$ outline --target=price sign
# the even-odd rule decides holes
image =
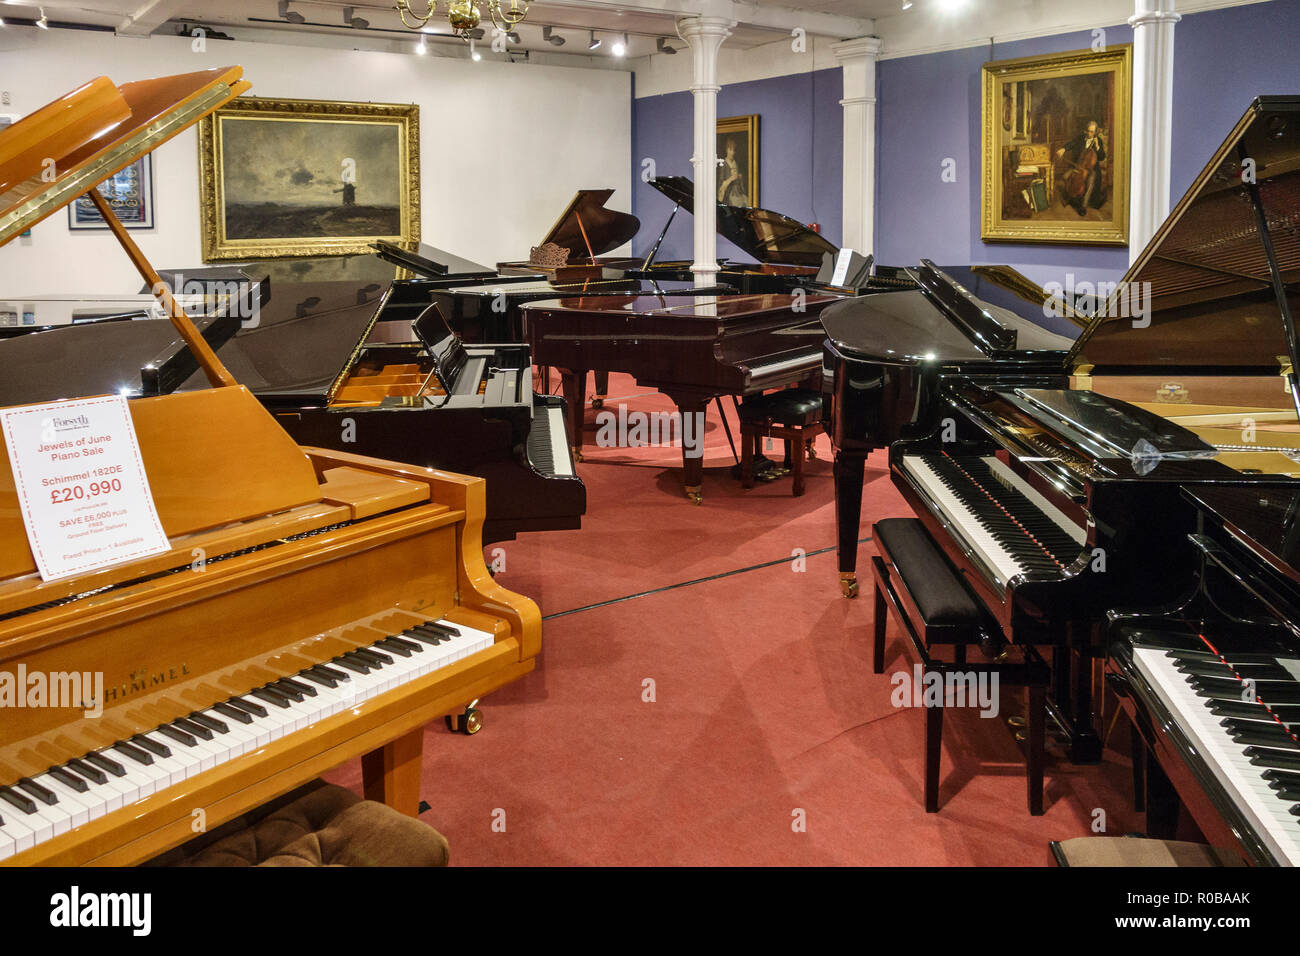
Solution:
[[[165,551],[170,547],[152,499],[126,397],[104,397],[0,409],[0,420],[28,539],[42,579],[51,580],[87,572]]]

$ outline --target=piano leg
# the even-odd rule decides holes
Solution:
[[[835,489],[837,532],[837,549],[841,588],[847,598],[857,597],[859,587],[856,574],[856,563],[859,533],[861,522],[861,505],[865,468],[865,455],[838,451],[835,456],[833,470]]]
[[[591,405],[593,409],[602,409],[608,392],[609,371],[596,371],[594,374],[594,394]]]
[[[1150,748],[1144,747],[1141,759],[1144,764],[1146,819],[1146,835],[1159,839],[1172,840],[1177,838],[1180,807],[1180,799],[1177,791]]]
[[[575,463],[583,461],[581,450],[583,445],[583,435],[585,419],[585,388],[587,376],[587,369],[561,369],[562,391],[567,407],[570,445],[573,450]]]
[[[364,795],[366,799],[381,802],[407,815],[417,816],[419,809],[419,791],[422,761],[423,727],[405,735],[383,747],[364,755],[362,761]]]
[[[670,393],[668,397],[677,405],[681,422],[684,480],[684,491],[688,499],[697,505],[702,503],[703,448],[705,436],[705,423],[708,405],[714,396],[690,394]]]

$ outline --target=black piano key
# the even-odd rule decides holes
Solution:
[[[17,787],[21,789],[27,794],[47,805],[55,805],[59,802],[57,795],[52,791],[29,778],[21,778],[17,783]]]
[[[214,718],[209,715],[197,711],[192,713],[188,716],[187,720],[197,724],[205,728],[214,733],[225,734],[229,732],[229,726],[221,720]]]
[[[89,786],[86,780],[76,774],[70,772],[62,767],[54,767],[48,771],[49,775],[74,791],[80,793],[88,792]]]
[[[338,686],[339,682],[332,678],[314,670],[306,670],[299,673],[305,681],[315,682],[321,686],[333,689]]]
[[[278,693],[295,702],[300,702],[304,700],[306,696],[294,687],[286,685],[281,681],[276,681],[265,685],[269,690]]]
[[[412,652],[403,646],[391,643],[387,640],[377,641],[373,647],[380,648],[403,658],[411,658]]]
[[[1263,725],[1251,724],[1250,729],[1233,730],[1228,733],[1234,741],[1241,745],[1267,747],[1283,751],[1295,752],[1300,755],[1300,745],[1283,730],[1279,728],[1275,731]]]
[[[1300,754],[1291,753],[1280,750],[1255,746],[1247,746],[1242,753],[1255,765],[1267,768],[1288,770],[1300,772]]]
[[[1237,698],[1232,699],[1213,699],[1207,702],[1208,709],[1215,715],[1222,717],[1234,717],[1246,719],[1269,720],[1273,719],[1269,709],[1257,701],[1247,701]]]
[[[197,742],[194,736],[176,726],[167,724],[158,726],[155,732],[166,736],[187,747],[195,747]]]
[[[238,708],[255,717],[267,717],[268,711],[260,705],[243,697],[236,696],[228,699],[227,702],[230,706]]]
[[[107,775],[101,770],[80,759],[71,759],[64,766],[89,780],[93,783],[101,785],[107,782]]]
[[[363,648],[359,647],[350,652],[369,662],[373,662],[375,666],[381,668],[386,665],[394,663],[392,656],[383,653],[369,648]]]
[[[351,660],[344,657],[339,657],[332,660],[331,664],[361,675],[368,674],[371,668],[367,666],[362,662]]]
[[[121,764],[99,752],[90,752],[85,755],[84,760],[105,771],[117,777],[123,777],[126,773],[125,769]]]
[[[402,633],[407,636],[431,646],[437,646],[451,640],[450,636],[441,633],[425,631],[416,628],[412,628]]]
[[[1262,772],[1262,777],[1270,782],[1275,781],[1291,786],[1295,786],[1300,787],[1300,771],[1291,771],[1275,769],[1269,769]]]
[[[178,718],[171,723],[180,730],[202,740],[209,741],[213,739],[213,732],[206,727],[191,720],[184,718]]]
[[[340,683],[350,680],[350,676],[345,671],[322,664],[318,664],[308,669],[314,672],[330,678]]]
[[[335,659],[335,663],[353,670],[360,668],[360,673],[367,674],[371,671],[380,669],[373,661],[369,661],[353,652],[348,652]]]
[[[250,714],[227,702],[220,702],[213,705],[213,710],[230,719],[246,725],[252,724],[253,719]]]
[[[461,635],[461,631],[455,626],[438,621],[432,620],[427,620],[417,627],[441,632],[452,637],[457,637]]]
[[[112,745],[114,749],[126,757],[142,765],[152,765],[154,761],[154,757],[147,751],[124,741],[120,741]]]
[[[0,787],[0,800],[3,800],[28,815],[36,814],[37,805],[31,798],[8,787]]]
[[[277,685],[291,687],[295,689],[300,693],[308,697],[313,697],[318,695],[316,689],[308,684],[299,681],[294,678],[286,677],[277,682]]]
[[[250,694],[279,708],[287,710],[290,706],[290,698],[275,691],[269,688],[264,687],[253,689]]]
[[[1290,786],[1286,784],[1278,782],[1272,782],[1269,787],[1274,791],[1278,798],[1291,803],[1295,803],[1300,802],[1300,786]]]
[[[409,640],[399,636],[389,636],[384,643],[393,644],[404,647],[409,651],[413,653],[424,653],[424,647],[418,642]]]

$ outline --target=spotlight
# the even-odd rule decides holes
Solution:
[[[415,52],[419,55],[425,55],[427,52],[427,44],[422,36],[415,48]]]
[[[621,57],[625,55],[627,48],[627,36],[625,33],[620,39],[616,39],[612,45],[611,52],[616,57]]]
[[[566,41],[564,37],[553,34],[553,27],[549,26],[543,26],[543,41],[557,47],[564,45]]]
[[[471,55],[472,60],[475,62],[481,61],[482,57],[480,53],[474,50]]]
[[[305,22],[305,16],[301,13],[289,10],[289,0],[279,0],[278,7],[278,14],[280,18],[290,23],[297,24],[301,24]]]
[[[678,51],[673,47],[669,46],[666,38],[661,37],[657,39],[656,46],[657,52],[668,55],[675,55]]]
[[[47,31],[49,28],[49,22],[42,6],[40,9],[40,17],[36,22],[36,26]]]
[[[517,31],[511,30],[506,33],[506,36],[510,43],[519,44],[521,41],[520,35]]]
[[[601,46],[602,41],[594,36],[594,31],[589,31],[589,37],[588,50],[595,50]]]
[[[354,16],[354,7],[343,7],[343,16],[344,24],[356,29],[366,29],[370,26],[370,22],[362,17]]]
[[[912,0],[904,0],[902,7],[903,11],[909,10],[913,5]]]

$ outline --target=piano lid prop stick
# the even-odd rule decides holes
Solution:
[[[575,217],[586,246],[590,260],[593,264],[597,261],[593,251],[580,214],[575,208]]]
[[[180,305],[169,292],[158,274],[127,232],[97,188],[93,188],[85,194],[90,198],[150,289],[167,310],[173,325],[185,341],[214,387],[233,386],[239,384],[221,362]]]

